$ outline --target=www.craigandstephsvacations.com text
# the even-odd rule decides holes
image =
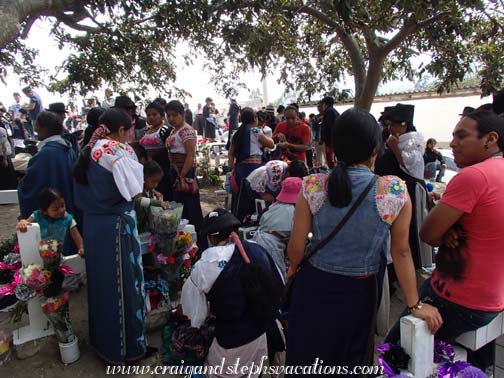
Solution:
[[[355,375],[368,374],[379,375],[383,374],[383,367],[379,366],[357,366],[353,367],[343,366],[334,366],[324,365],[324,361],[318,358],[315,361],[312,365],[302,366],[269,366],[267,363],[267,357],[263,356],[259,364],[254,362],[243,364],[240,363],[240,358],[236,359],[233,364],[226,364],[226,359],[223,358],[220,365],[210,366],[164,366],[160,365],[154,366],[146,366],[135,365],[126,366],[110,365],[106,367],[106,375],[133,375],[142,374],[159,375],[164,374],[183,375],[189,378],[194,374],[228,376],[255,377],[261,374],[266,375],[278,376],[282,374],[307,375],[333,375],[337,374],[346,375]]]

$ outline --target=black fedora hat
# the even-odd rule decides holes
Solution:
[[[208,214],[203,220],[200,232],[201,237],[206,237],[206,236],[220,233],[222,231],[231,230],[240,226],[241,222],[231,213],[227,210],[223,208],[218,208]]]
[[[385,118],[395,123],[407,125],[413,125],[414,113],[414,105],[410,105],[398,103],[388,113]]]
[[[136,105],[135,104],[130,97],[126,96],[117,96],[115,100],[115,104],[112,108],[134,109],[136,109]]]
[[[49,111],[56,113],[68,113],[68,111],[66,111],[66,107],[65,107],[64,103],[59,102],[55,103],[51,103],[47,109],[44,110]]]
[[[504,89],[501,89],[501,90],[493,94],[493,99],[492,108],[494,113],[499,114],[500,114],[504,113]]]
[[[466,116],[466,115],[471,113],[475,111],[476,109],[472,107],[468,106],[467,106],[463,108],[463,112],[460,114],[458,115],[461,116]]]

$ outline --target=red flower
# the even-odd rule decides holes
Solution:
[[[184,261],[184,266],[188,268],[190,268],[192,264],[191,259],[187,259],[185,260]]]
[[[172,256],[168,256],[166,261],[167,261],[168,264],[175,264],[176,261],[174,257]]]
[[[100,149],[98,149],[94,151],[92,155],[93,160],[98,161],[98,159],[102,157],[103,153],[104,152]]]
[[[112,148],[108,147],[106,148],[104,148],[104,152],[107,154],[112,155],[114,155],[114,150]]]
[[[196,248],[192,248],[189,252],[189,255],[192,257],[190,258],[194,258],[196,254],[197,250]]]

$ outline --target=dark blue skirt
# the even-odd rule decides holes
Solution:
[[[348,365],[350,369],[355,366],[364,364],[372,329],[376,303],[376,280],[374,276],[361,279],[324,272],[307,263],[300,271],[292,289],[292,297],[288,317],[288,327],[286,365],[299,365],[306,366],[313,365],[318,357],[319,365],[328,366]]]

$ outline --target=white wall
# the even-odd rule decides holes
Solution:
[[[492,103],[492,97],[479,98],[481,96],[466,96],[464,97],[446,97],[423,99],[408,101],[400,101],[401,103],[415,105],[415,112],[414,123],[418,131],[422,133],[425,139],[434,138],[439,142],[449,143],[451,140],[451,134],[460,117],[459,115],[465,106],[471,106],[475,108],[485,103]],[[372,105],[371,113],[378,119],[385,106],[394,106],[398,102],[377,102]],[[316,107],[301,107],[300,110],[305,112],[307,116],[311,113],[317,113]],[[336,105],[336,109],[341,113],[353,106],[351,105]]]

